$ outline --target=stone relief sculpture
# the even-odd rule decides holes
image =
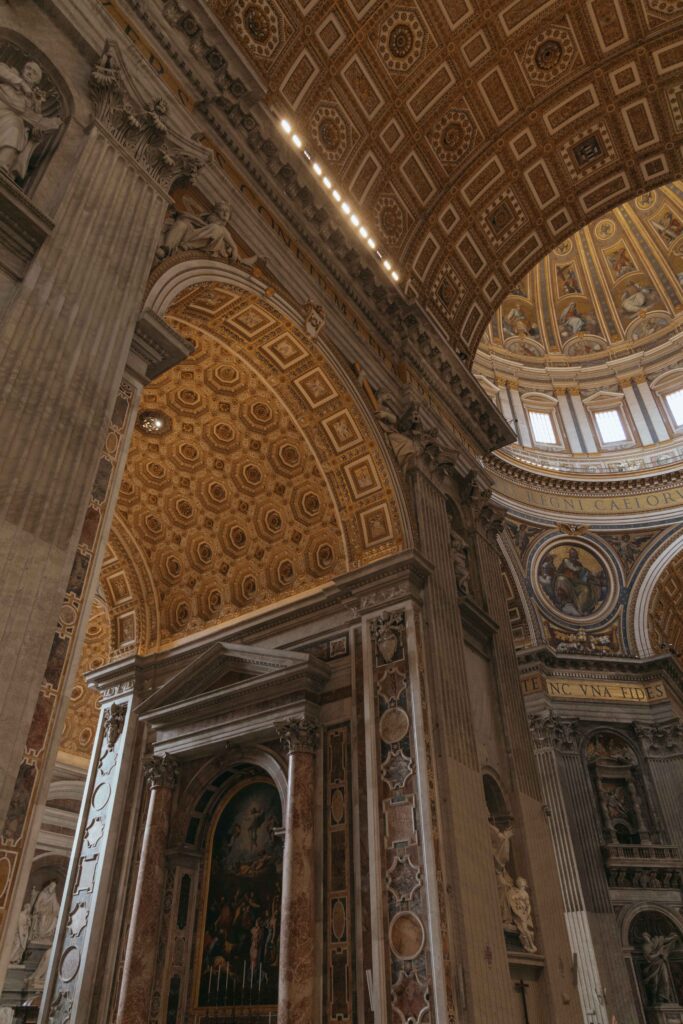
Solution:
[[[60,904],[57,894],[57,885],[56,881],[50,881],[39,893],[33,906],[33,912],[31,920],[30,938],[31,942],[51,942],[55,932]]]
[[[10,957],[10,965],[19,964],[23,958],[29,938],[31,927],[31,902],[26,902],[20,911]]]
[[[41,112],[48,96],[39,86],[43,78],[43,70],[36,61],[27,60],[20,70],[0,60],[0,170],[20,184],[27,176],[31,159],[46,133],[56,132],[63,124],[62,116],[46,116]]]
[[[465,596],[470,594],[470,574],[468,554],[468,547],[460,534],[451,529],[450,534],[450,546],[458,591]]]
[[[254,266],[258,257],[242,258],[238,256],[237,246],[228,226],[231,212],[230,204],[217,201],[209,212],[198,215],[183,211],[171,211],[167,217],[163,232],[162,241],[157,251],[157,259],[162,260],[180,251],[201,251],[233,263],[240,263],[246,266]]]
[[[652,1005],[676,1003],[677,999],[672,986],[669,964],[669,957],[678,942],[678,936],[674,933],[667,935],[657,935],[653,936],[647,932],[642,933],[642,952],[645,962],[642,971],[643,981]]]

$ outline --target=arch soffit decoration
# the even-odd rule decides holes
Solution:
[[[667,569],[683,550],[683,527],[679,532],[649,558],[641,568],[632,587],[630,599],[632,610],[629,623],[629,644],[636,654],[641,657],[651,656],[653,652],[653,644],[655,639],[651,634],[651,612],[657,586]]]
[[[357,397],[345,371],[295,323],[302,318],[268,286],[240,269],[203,259],[186,259],[166,269],[151,287],[147,306],[197,345],[195,353],[144,391],[143,406],[164,409],[199,456],[196,464],[204,470],[211,457],[217,474],[215,481],[199,480],[197,471],[170,451],[173,434],[180,446],[184,437],[172,428],[166,437],[154,438],[135,432],[111,534],[128,552],[128,563],[140,559],[155,594],[150,622],[135,623],[137,647],[147,651],[187,634],[216,627],[252,609],[263,608],[402,549],[411,530],[398,476],[374,424]],[[248,571],[240,563],[239,543],[231,546],[230,537],[243,541],[244,521],[231,536],[220,510],[228,488],[241,493],[240,513],[258,532],[249,552],[261,562]],[[213,536],[203,543],[200,528],[192,533],[177,512],[185,492],[191,501],[180,510],[189,512],[193,500]],[[301,555],[267,561],[274,543],[262,521],[264,513],[273,514],[270,522],[281,541],[281,554],[292,544],[301,544]],[[223,453],[205,444],[214,416],[224,423]],[[173,485],[154,486],[146,460],[154,449],[154,473],[161,473],[166,458]],[[185,559],[176,558],[169,576],[171,550],[163,551],[165,570],[158,559],[166,537],[176,548],[185,541]],[[258,496],[258,475],[271,478],[269,513]],[[236,462],[256,464],[253,481],[243,479],[249,467]],[[151,512],[158,539],[144,528]],[[186,385],[189,406],[185,409],[178,395]],[[273,457],[274,436],[281,442],[279,461]],[[300,483],[304,477],[315,484],[314,491]]]
[[[300,72],[302,13],[294,0],[277,0],[270,22],[249,23],[243,11],[229,13],[220,0],[210,0],[228,38],[267,81],[280,115],[290,117],[303,138],[340,183],[369,180],[362,197],[363,208],[385,251],[410,279],[409,291],[424,300],[449,332],[457,332],[472,355],[492,311],[514,282],[563,239],[599,215],[650,187],[675,179],[682,169],[682,155],[676,143],[681,121],[680,65],[672,39],[681,21],[680,10],[659,0],[638,0],[632,4],[609,4],[610,16],[560,0],[529,7],[499,0],[482,17],[474,4],[428,4],[428,18],[408,10],[388,16],[383,7],[365,18],[361,39],[352,25],[337,24],[334,65],[330,65],[324,24],[307,14],[310,74]],[[376,123],[389,177],[363,140],[369,123]],[[416,153],[413,143],[417,132],[424,141]],[[452,167],[458,167],[458,186],[453,186]],[[265,23],[269,45],[262,45]],[[294,31],[281,32],[285,21]]]

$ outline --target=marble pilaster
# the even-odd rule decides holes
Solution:
[[[315,949],[315,886],[314,833],[315,755],[318,742],[318,725],[308,717],[287,720],[278,729],[281,740],[288,753],[288,792],[286,816],[282,892],[278,1024],[315,1024],[316,1008],[314,1004],[316,960]]]
[[[150,951],[156,950],[163,894],[166,846],[174,788],[177,778],[177,766],[175,761],[167,755],[149,757],[144,766],[145,779],[150,789],[150,794],[122,975],[121,986],[116,1018],[117,1024],[147,1024],[154,977],[155,959]]]

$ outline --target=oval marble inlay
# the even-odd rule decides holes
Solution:
[[[332,929],[335,940],[340,941],[344,938],[346,926],[346,914],[344,904],[340,901],[336,901],[333,908],[332,915]]]
[[[406,911],[397,914],[392,920],[389,927],[389,940],[392,951],[400,960],[411,960],[418,956],[422,950],[425,939],[424,928],[419,918],[412,912]]]
[[[109,801],[111,794],[111,788],[108,782],[102,782],[94,791],[92,801],[92,806],[97,810],[103,809]]]
[[[80,954],[78,949],[74,946],[66,949],[60,961],[59,975],[60,979],[65,982],[71,981],[77,975],[80,965]]]
[[[379,726],[380,735],[383,741],[387,743],[394,743],[399,742],[407,735],[409,728],[409,720],[408,716],[404,710],[398,707],[394,707],[386,710],[380,719]]]
[[[331,800],[331,811],[333,820],[335,824],[339,824],[342,820],[344,816],[344,798],[341,790],[336,789],[333,794]]]

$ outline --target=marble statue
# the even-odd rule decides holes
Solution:
[[[41,890],[36,899],[33,908],[32,923],[30,939],[34,942],[51,942],[55,932],[60,905],[56,889],[56,881],[51,881]]]
[[[453,563],[458,591],[464,595],[470,594],[470,573],[467,552],[467,545],[459,533],[451,529],[450,534],[450,544]]]
[[[534,926],[532,916],[531,903],[528,888],[528,884],[524,878],[518,877],[507,893],[507,897],[515,926],[522,946],[526,952],[537,953],[537,948],[534,942]]]
[[[21,963],[28,942],[31,926],[31,902],[26,902],[20,911],[10,957],[10,964],[17,964]]]
[[[231,210],[230,205],[223,202],[216,202],[209,212],[197,215],[182,211],[170,214],[165,224],[162,242],[157,251],[157,259],[164,259],[179,251],[202,251],[233,263],[238,262],[251,267],[256,261],[257,257],[239,260],[237,246],[228,226]]]
[[[671,978],[668,963],[669,956],[678,941],[678,936],[674,933],[667,936],[661,935],[652,936],[647,932],[643,932],[642,939],[642,953],[646,962],[642,970],[644,983],[650,999],[653,1005],[676,1003],[677,999],[672,987]]]
[[[489,818],[489,828],[498,889],[499,904],[504,928],[507,932],[515,930],[509,899],[509,893],[514,884],[508,870],[508,866],[511,854],[511,841],[514,831],[510,825],[500,831],[492,818]]]
[[[0,170],[18,182],[26,177],[30,160],[44,133],[58,130],[63,123],[61,117],[47,117],[41,114],[41,109],[47,95],[38,87],[42,77],[42,68],[34,61],[27,61],[20,72],[4,62],[0,62]]]
[[[35,992],[41,991],[44,987],[50,960],[51,950],[49,946],[44,952],[38,965],[34,973],[27,979],[27,988]]]

